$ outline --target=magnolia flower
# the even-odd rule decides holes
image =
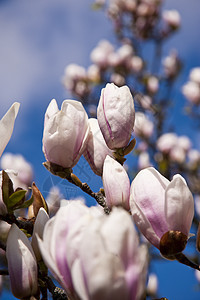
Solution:
[[[50,102],[45,115],[44,129],[43,136],[43,151],[47,160],[52,163],[59,165],[65,168],[72,168],[78,161],[84,150],[86,140],[87,140],[89,128],[88,125],[88,118],[86,113],[81,103],[77,101],[71,100],[67,100],[63,101],[60,112],[55,99]]]
[[[119,208],[114,208],[111,214],[108,216],[99,213],[98,209],[89,208],[78,202],[71,202],[67,206],[61,207],[55,217],[48,221],[44,229],[43,240],[39,239],[39,243],[44,260],[56,278],[67,292],[71,299],[80,299],[88,300],[107,299],[141,299],[145,288],[147,265],[147,248],[139,245],[138,237],[128,213]]]
[[[192,103],[197,104],[199,104],[200,100],[200,87],[198,83],[191,81],[187,82],[184,86],[183,84],[182,91],[183,95]]]
[[[135,115],[135,124],[134,128],[135,130],[135,134],[140,137],[142,137],[149,138],[153,133],[154,126],[151,120],[149,120],[145,114],[141,112],[136,112]]]
[[[129,44],[125,44],[121,46],[117,51],[117,52],[119,56],[121,61],[127,61],[132,57],[133,53],[133,47]]]
[[[149,154],[147,151],[144,151],[140,153],[138,157],[138,167],[140,170],[151,166],[151,164]]]
[[[106,158],[104,162],[102,179],[106,198],[106,202],[108,206],[108,207],[117,206],[121,206],[125,208],[127,210],[129,210],[129,205],[130,187],[130,183],[129,178],[123,166],[118,162],[109,156],[106,156]]]
[[[97,110],[97,117],[99,125],[107,145],[110,149],[114,149],[126,147],[130,140],[133,129],[135,117],[135,112],[133,99],[129,89],[127,86],[124,86],[119,88],[113,84],[107,84],[105,88],[102,89],[100,99]]]
[[[200,161],[200,152],[198,150],[194,149],[190,149],[188,152],[188,156],[189,164],[192,165],[197,165]]]
[[[143,60],[138,56],[133,56],[130,60],[128,66],[133,72],[137,73],[141,71],[143,67]]]
[[[174,133],[167,133],[165,134],[164,134],[158,138],[157,142],[157,146],[158,150],[159,150],[164,153],[169,153],[173,147],[177,145],[177,135]]]
[[[131,184],[130,203],[131,212],[135,222],[139,229],[149,241],[151,243],[158,248],[163,256],[170,258],[179,252],[182,252],[186,245],[194,214],[194,202],[193,197],[183,177],[178,174],[174,176],[171,182],[154,169],[155,168],[150,167],[139,172]]]
[[[38,289],[37,280],[37,264],[35,256],[32,248],[28,239],[24,233],[14,224],[12,224],[8,237],[7,242],[6,251],[6,255],[8,263],[8,269],[10,277],[11,287],[12,292],[15,297],[21,299],[27,298],[37,294]]]
[[[109,41],[105,40],[101,40],[98,44],[97,47],[94,48],[91,53],[90,56],[92,62],[101,68],[106,68],[108,65],[108,60],[109,56],[114,50],[113,46],[112,45]]]
[[[180,63],[177,52],[174,49],[168,56],[163,59],[163,63],[165,75],[169,78],[172,78],[177,75],[180,68]]]
[[[200,84],[200,67],[197,67],[193,68],[190,72],[189,76],[190,80],[198,84]]]
[[[147,80],[147,88],[150,93],[153,94],[157,93],[157,92],[159,88],[159,81],[157,77],[153,76],[149,76],[149,78]]]
[[[76,64],[69,64],[65,69],[65,73],[63,79],[63,83],[67,89],[72,90],[73,90],[77,81],[84,80],[82,81],[86,80],[87,76],[87,74],[85,68]]]
[[[100,82],[101,78],[100,68],[97,65],[93,64],[89,66],[87,71],[87,75],[89,80],[96,83]]]
[[[66,206],[61,206],[55,216],[48,221],[44,229],[43,236],[43,241],[38,237],[38,242],[41,253],[44,261],[47,266],[51,271],[55,278],[67,292],[71,295],[70,299],[74,299],[75,292],[73,284],[69,266],[66,254],[66,241],[70,228],[76,227],[76,223],[83,219],[82,223],[84,226],[84,222],[83,216],[89,216],[90,218],[89,208],[85,206],[82,202],[78,201],[69,201]]]
[[[176,29],[180,27],[181,19],[179,12],[176,10],[164,10],[163,13],[163,18],[164,20],[167,24],[169,26]]]
[[[103,167],[104,161],[107,155],[108,155],[112,156],[113,152],[106,144],[100,129],[98,123],[97,119],[92,118],[88,121],[90,129],[90,130],[85,150],[83,154],[85,158],[88,162],[90,164],[91,168],[95,174],[101,176],[103,171]]]

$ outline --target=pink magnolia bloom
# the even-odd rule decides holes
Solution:
[[[159,81],[157,77],[153,76],[149,76],[148,80],[147,81],[147,88],[150,93],[153,94],[157,93],[157,92],[159,88]]]
[[[169,153],[177,144],[178,139],[176,134],[174,133],[167,133],[162,135],[158,138],[157,143],[157,147],[161,152],[165,153]]]
[[[134,130],[136,135],[140,137],[150,138],[149,137],[153,135],[154,126],[153,122],[149,119],[148,118],[144,113],[140,112],[136,112],[135,115],[135,123]]]
[[[87,74],[85,68],[76,64],[69,64],[65,69],[65,73],[63,79],[63,83],[66,88],[70,90],[74,90],[75,86],[78,81],[85,81],[87,77]]]
[[[140,72],[142,69],[144,64],[142,59],[138,56],[133,56],[129,61],[128,67],[132,70],[130,71],[132,71],[136,73]]]
[[[173,77],[177,75],[179,70],[180,64],[177,52],[174,49],[168,56],[163,59],[163,63],[165,75],[168,77]]]
[[[89,128],[88,125],[88,118],[86,113],[81,103],[77,101],[73,100],[66,100],[62,102],[61,110],[59,110],[55,99],[50,102],[45,115],[44,129],[43,136],[43,151],[47,160],[51,162],[61,166],[65,168],[72,168],[78,161],[84,150],[86,140],[87,140]]]
[[[138,157],[138,167],[140,170],[151,166],[150,157],[148,152],[146,151],[144,151],[140,153]]]
[[[95,64],[101,68],[105,68],[108,66],[109,56],[109,55],[113,53],[114,49],[113,45],[108,41],[106,40],[101,40],[98,44],[92,51],[90,55],[91,61]]]
[[[192,103],[195,104],[199,104],[200,100],[200,87],[198,83],[193,81],[188,81],[187,83],[183,85],[182,90],[183,95]]]
[[[128,213],[119,208],[114,208],[111,214],[107,216],[98,212],[98,209],[93,208],[89,208],[78,202],[72,202],[65,207],[61,207],[56,215],[46,224],[43,236],[43,241],[39,239],[39,243],[44,260],[60,283],[70,296],[70,299],[96,300],[101,299],[109,300],[114,299],[137,299],[141,299],[145,288],[147,265],[147,249],[143,246],[139,246],[139,240],[130,217]]]
[[[118,162],[109,156],[107,156],[104,162],[102,179],[106,198],[106,202],[108,206],[108,207],[117,206],[121,206],[128,210],[130,209],[129,205],[130,187],[130,183],[129,178],[123,166]]]
[[[135,222],[139,229],[148,240],[156,247],[160,250],[160,242],[164,234],[170,231],[176,231],[180,232],[186,236],[186,240],[189,236],[189,232],[192,222],[194,214],[194,202],[193,197],[183,177],[178,174],[174,176],[171,182],[154,169],[155,168],[150,167],[139,172],[131,184],[130,202],[131,212]]]
[[[90,130],[87,141],[85,150],[83,154],[85,158],[88,162],[90,166],[94,173],[100,176],[102,175],[104,161],[107,155],[108,155],[112,156],[113,152],[106,144],[100,129],[98,123],[97,119],[92,118],[88,121],[90,129]]]
[[[6,255],[8,263],[8,269],[10,277],[11,287],[12,292],[15,297],[21,299],[27,298],[37,294],[38,289],[37,276],[37,264],[35,256],[32,248],[28,239],[24,233],[14,224],[12,224],[8,237],[7,241],[6,250]]]
[[[128,87],[124,86],[119,88],[113,84],[107,84],[105,88],[102,89],[100,98],[97,110],[97,117],[99,125],[105,140],[109,148],[113,150],[118,148],[122,148],[127,146],[130,140],[133,129],[134,124],[135,116],[134,102],[132,96]]]
[[[76,295],[73,284],[69,266],[66,254],[66,240],[71,227],[72,229],[80,219],[84,216],[90,216],[89,212],[89,208],[85,206],[82,202],[78,201],[71,201],[65,206],[61,206],[55,216],[48,221],[44,229],[43,236],[43,241],[38,237],[38,242],[41,253],[44,261],[47,266],[51,271],[55,278],[70,295],[72,299],[76,299],[75,295]],[[86,221],[83,218],[82,224],[83,226]]]

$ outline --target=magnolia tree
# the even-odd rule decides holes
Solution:
[[[76,100],[64,100],[60,110],[55,99],[51,101],[44,116],[43,149],[45,159],[44,166],[50,172],[76,186],[88,195],[96,200],[96,205],[88,207],[81,199],[66,199],[60,196],[58,188],[54,187],[46,199],[33,181],[33,173],[30,164],[20,155],[16,156],[6,153],[1,158],[1,179],[0,218],[1,276],[9,274],[11,290],[14,296],[19,299],[76,299],[109,300],[158,298],[157,291],[158,278],[150,270],[153,259],[173,260],[193,269],[199,279],[199,265],[200,237],[198,232],[200,179],[200,152],[192,147],[192,141],[185,135],[177,136],[168,120],[171,109],[172,88],[181,70],[181,62],[176,51],[172,50],[167,57],[162,58],[162,49],[166,40],[178,30],[181,21],[179,13],[175,10],[161,10],[162,0],[114,0],[106,2],[96,0],[93,8],[104,9],[113,24],[114,32],[116,36],[116,47],[106,40],[102,40],[91,52],[91,64],[86,71],[84,67],[74,64],[67,66],[63,78],[63,83]],[[182,92],[191,104],[187,106],[188,118],[198,114],[198,106],[200,102],[200,66],[191,71],[188,82],[183,84]],[[72,170],[83,155],[94,174],[102,178],[102,187],[97,191],[93,191],[87,182],[82,182]],[[15,102],[0,121],[1,156],[10,138],[19,107]],[[150,41],[155,47],[154,57],[144,56],[142,50]],[[191,240],[196,241],[193,258],[182,252]],[[194,208],[194,198],[196,202],[196,212]],[[128,162],[133,162],[130,169]]]

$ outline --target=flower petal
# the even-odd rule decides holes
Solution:
[[[140,171],[134,179],[131,185],[131,191],[130,204],[131,210],[134,210],[133,213],[137,215],[135,222],[139,214],[140,218],[136,221],[140,221],[139,224],[145,232],[148,232],[148,228],[144,228],[150,223],[153,230],[157,236],[161,238],[164,233],[168,231],[168,226],[165,219],[165,190],[169,182],[168,180],[152,167]],[[134,201],[136,204],[136,206],[133,205]],[[136,212],[140,212],[138,215]],[[135,206],[137,209],[135,210]]]
[[[165,211],[166,215],[166,219],[168,223],[169,229],[170,230],[180,231],[188,236],[189,232],[192,222],[194,214],[194,202],[192,194],[189,189],[183,177],[177,174],[173,178],[173,179],[166,189]]]

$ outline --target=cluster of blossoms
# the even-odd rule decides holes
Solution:
[[[174,133],[169,132],[162,135],[158,138],[157,143],[156,145],[158,150],[162,153],[162,155],[166,157],[166,155],[171,162],[175,162],[181,164],[186,160],[186,157],[192,147],[190,139],[186,136],[178,136]]]
[[[193,104],[194,104],[198,105],[200,102],[200,67],[196,67],[191,70],[189,76],[189,80],[182,88],[182,92],[185,97]]]
[[[90,92],[93,85],[101,83],[105,78],[105,73],[106,71],[107,80],[112,82],[119,86],[125,85],[125,76],[132,74],[136,74],[140,73],[143,67],[143,61],[140,57],[136,55],[134,50],[131,44],[128,40],[124,41],[123,45],[116,50],[110,42],[106,40],[101,40],[98,44],[92,51],[90,56],[92,63],[87,70],[83,67],[76,64],[72,64],[68,65],[65,69],[65,73],[63,77],[63,83],[67,90],[69,90],[76,95],[81,98],[86,97]]]
[[[32,213],[35,219],[31,240],[14,224],[7,229],[6,241],[6,252],[12,292],[18,299],[39,295],[40,289],[38,281],[40,274],[40,266],[43,261],[66,292],[70,299],[143,299],[146,285],[148,262],[147,245],[139,243],[139,239],[135,225],[151,244],[158,248],[162,256],[171,260],[179,260],[190,236],[189,232],[194,214],[194,201],[191,193],[183,177],[177,174],[169,181],[151,166],[140,171],[130,184],[129,175],[123,166],[124,158],[134,147],[134,142],[130,140],[133,132],[135,120],[135,112],[133,99],[128,87],[124,86],[119,88],[112,83],[102,89],[97,111],[97,119],[89,119],[81,103],[74,100],[64,100],[60,111],[55,100],[51,101],[45,114],[43,138],[43,149],[50,171],[59,176],[73,180],[72,169],[83,154],[94,172],[102,178],[104,190],[103,196],[110,213],[107,216],[101,206],[88,207],[82,202],[73,200],[69,201],[64,200],[50,219],[47,207],[37,209],[37,214],[34,209]],[[10,127],[11,135],[17,108],[15,104],[3,119],[6,127]],[[13,168],[17,168],[12,156],[8,154],[2,161],[2,165],[9,167],[12,160]],[[26,184],[31,179],[32,173],[28,167],[27,173],[19,172],[19,178],[26,180]],[[1,202],[5,209],[1,209],[1,214],[7,215],[6,206],[12,211],[5,199],[7,197],[3,191],[3,198]],[[140,122],[136,125],[138,132],[143,132],[142,123],[139,131]],[[17,158],[23,162],[20,166],[28,164],[21,158]],[[37,189],[37,199],[42,197]],[[4,191],[5,179],[2,183],[2,190]],[[9,118],[9,124],[5,122],[6,116]],[[10,115],[14,109],[14,115]]]
[[[115,29],[118,34],[123,30],[129,27],[129,29],[132,28],[136,37],[144,39],[153,38],[155,34],[155,27],[158,26],[159,28],[159,34],[157,31],[157,37],[166,37],[180,27],[181,19],[179,13],[175,10],[164,10],[161,18],[163,25],[160,30],[160,8],[163,0],[138,0],[140,1],[132,0],[110,0],[108,1],[96,0],[96,4],[101,7],[107,6],[107,11],[114,24]]]

